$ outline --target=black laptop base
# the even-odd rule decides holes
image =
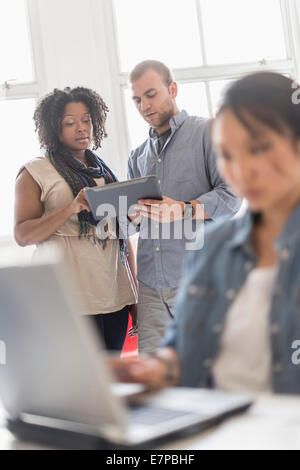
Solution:
[[[115,447],[109,442],[99,437],[66,430],[58,429],[26,423],[21,420],[9,420],[7,422],[7,427],[20,441],[35,443],[41,445],[64,449],[93,450],[97,449],[102,450],[113,450]]]
[[[221,415],[179,431],[172,432],[165,436],[134,446],[124,445],[113,443],[101,437],[72,431],[26,423],[20,419],[15,420],[7,419],[7,428],[21,441],[34,443],[55,448],[74,450],[104,450],[108,451],[117,450],[149,450],[158,448],[171,440],[182,439],[194,435],[220,423],[225,419],[236,414],[246,411],[251,406],[251,402],[239,408],[225,413]]]

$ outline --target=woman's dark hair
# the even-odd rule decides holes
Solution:
[[[231,110],[236,117],[251,134],[256,136],[260,134],[260,124],[265,125],[280,134],[284,134],[289,133],[295,142],[300,139],[300,86],[292,79],[277,73],[269,72],[258,72],[246,76],[230,85],[225,92],[221,106],[217,114],[217,116],[227,109]]]
[[[35,130],[38,132],[39,140],[42,147],[49,151],[57,151],[60,145],[59,138],[62,128],[62,121],[64,109],[67,104],[71,102],[81,102],[86,105],[90,114],[93,126],[93,149],[101,148],[101,142],[107,135],[105,129],[105,121],[109,110],[102,98],[94,91],[90,89],[82,87],[70,88],[68,87],[63,90],[55,89],[40,101],[34,113]]]

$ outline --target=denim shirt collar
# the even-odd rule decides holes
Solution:
[[[234,235],[229,243],[229,247],[234,248],[232,249],[242,246],[249,245],[251,240],[253,224],[253,217],[249,209],[245,214],[245,215],[237,219],[236,220],[236,229]]]
[[[183,110],[179,112],[179,113],[172,117],[170,121],[171,133],[172,135],[178,128],[182,127],[181,126],[187,118],[188,117],[188,113],[184,110]],[[150,139],[157,140],[158,136],[153,128],[152,127],[149,129],[149,133]]]
[[[289,217],[282,230],[279,236],[275,242],[275,247],[280,250],[284,247],[292,245],[295,239],[299,239],[300,225],[300,200]],[[248,210],[245,215],[240,218],[236,219],[236,230],[234,235],[229,243],[230,248],[235,248],[243,246],[251,249],[251,243],[253,224],[253,214]]]
[[[276,248],[280,249],[287,246],[291,246],[294,243],[295,239],[299,239],[300,225],[300,200],[298,202],[288,219],[283,228],[280,235],[275,243]]]

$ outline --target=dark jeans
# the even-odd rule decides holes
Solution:
[[[125,306],[122,310],[106,314],[88,315],[96,329],[97,332],[107,350],[112,351],[117,351],[121,352],[125,341],[128,323],[129,310],[129,306]]]

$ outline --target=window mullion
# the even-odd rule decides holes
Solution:
[[[201,4],[201,0],[195,0],[196,4],[197,17],[198,21],[199,33],[201,45],[203,64],[204,67],[207,66],[207,57],[205,44],[205,40],[203,24],[203,20]],[[209,84],[206,80],[204,84],[205,86],[205,90],[206,96],[209,115],[212,116],[213,114],[212,101],[211,97]]]
[[[203,19],[201,7],[201,0],[195,0],[196,4],[197,17],[198,21],[199,33],[200,41],[200,45],[202,53],[203,65],[207,65],[207,57],[205,45],[205,41],[203,23]]]
[[[32,33],[31,26],[31,20],[29,8],[28,0],[26,0],[25,5],[25,11],[27,24],[28,40],[30,44],[30,50],[31,62],[32,74],[35,81],[37,79],[36,68],[35,59],[33,49]]]
[[[290,14],[288,6],[286,0],[278,0],[280,1],[280,5],[283,24],[283,30],[285,39],[285,43],[287,55],[287,58],[293,59],[294,54],[293,54],[291,30],[290,18]]]
[[[210,118],[211,117],[213,117],[213,109],[211,96],[209,82],[207,81],[204,82],[205,87],[207,102],[208,110]]]
[[[295,0],[280,0],[281,9],[283,21],[287,53],[288,57],[293,60],[295,69],[293,75],[296,77],[300,78],[300,62],[299,58],[300,52],[300,36],[299,23],[298,25],[299,18],[297,8]]]

